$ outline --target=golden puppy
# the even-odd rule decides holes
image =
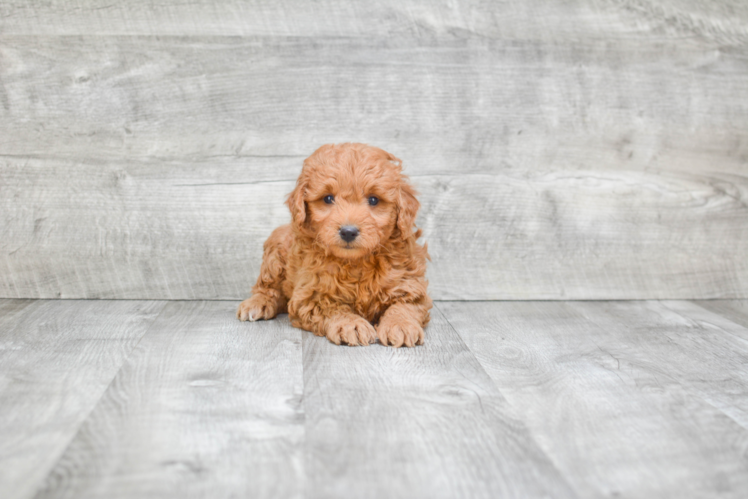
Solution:
[[[415,242],[422,232],[412,230],[419,205],[413,189],[401,171],[401,161],[383,150],[363,144],[324,145],[306,159],[294,190],[286,200],[293,219],[291,224],[277,228],[266,241],[260,274],[250,298],[240,304],[236,315],[242,322],[273,318],[279,313],[288,312],[293,325],[326,337],[335,344],[366,345],[376,341],[397,347],[421,344],[432,304],[424,277],[428,255],[426,248]]]

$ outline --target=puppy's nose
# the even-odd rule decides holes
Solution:
[[[344,241],[349,243],[356,239],[359,234],[359,229],[355,226],[347,225],[340,227],[339,232],[340,236]]]

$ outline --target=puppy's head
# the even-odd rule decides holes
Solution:
[[[321,147],[306,159],[295,189],[289,196],[287,202],[291,212],[294,226],[310,236],[330,253],[340,258],[353,259],[364,257],[383,245],[391,238],[407,238],[411,237],[416,215],[420,205],[415,196],[415,191],[402,173],[401,160],[378,148],[362,144],[348,144],[326,145]]]

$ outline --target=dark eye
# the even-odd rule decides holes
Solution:
[[[370,206],[374,206],[378,204],[379,203],[379,199],[375,196],[371,196],[368,198],[368,202]]]
[[[334,200],[334,196],[332,195],[326,195],[323,199],[323,201],[327,204],[332,204]]]

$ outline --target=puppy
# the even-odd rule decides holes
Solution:
[[[265,243],[260,275],[252,291],[252,296],[240,304],[236,315],[242,322],[273,318],[280,313],[288,312],[292,325],[326,337],[334,344],[367,345],[376,341],[396,347],[422,344],[432,302],[427,293],[426,268],[427,248],[416,243],[422,231],[414,231],[414,223],[419,206],[415,192],[402,173],[401,160],[381,149],[363,144],[324,145],[305,160],[295,188],[286,201],[292,216],[291,224],[277,228]]]

